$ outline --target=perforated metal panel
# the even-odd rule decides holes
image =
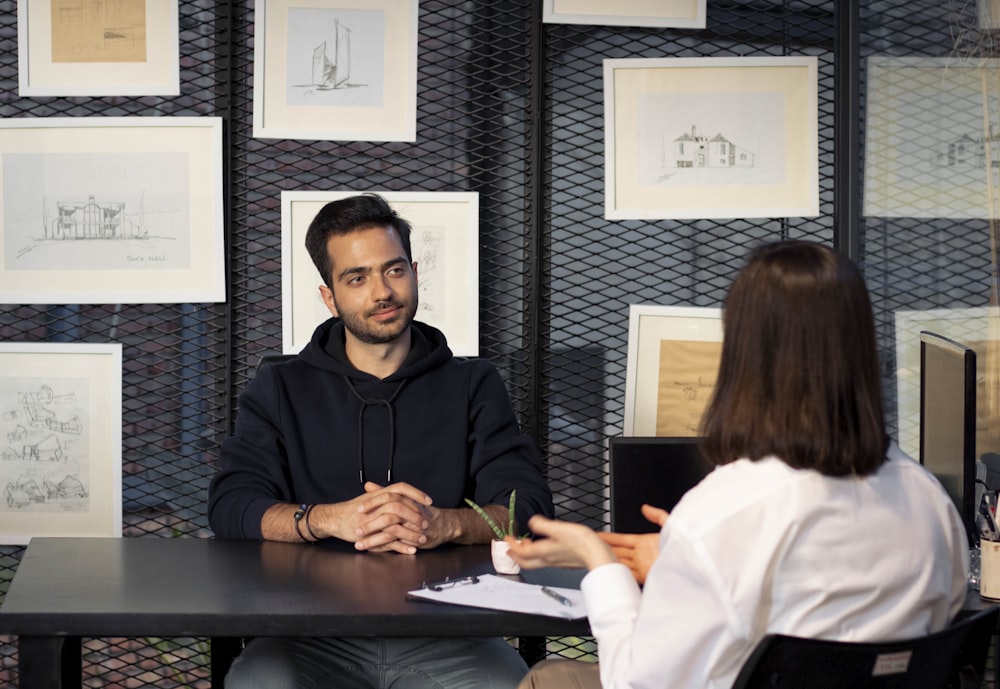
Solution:
[[[791,237],[833,242],[834,0],[709,0],[705,31],[578,25],[543,25],[537,0],[424,1],[420,2],[417,143],[378,143],[252,139],[254,3],[180,2],[181,96],[169,98],[20,98],[17,93],[16,2],[0,0],[0,114],[4,117],[179,115],[222,116],[226,127],[225,145],[229,298],[227,304],[65,306],[0,305],[0,331],[6,341],[122,342],[124,346],[124,515],[126,536],[208,537],[203,503],[221,438],[231,429],[239,395],[262,355],[281,351],[280,190],[476,191],[480,196],[480,352],[500,367],[521,422],[543,449],[559,515],[598,527],[606,525],[606,439],[622,432],[629,304],[717,306],[750,247],[762,241]],[[803,219],[664,221],[604,220],[604,58],[813,55],[819,60],[820,217]],[[868,218],[863,226],[866,267],[878,312],[887,391],[894,391],[894,310],[986,303],[982,283],[989,271],[986,222],[905,221]],[[85,643],[86,687],[208,686],[205,639],[87,639]],[[864,52],[949,54],[951,17],[971,10],[922,1],[862,3]],[[0,637],[0,684],[17,687],[16,648],[11,637]],[[548,651],[570,658],[594,654],[590,639],[552,639]],[[0,596],[4,593],[24,549],[0,546]]]

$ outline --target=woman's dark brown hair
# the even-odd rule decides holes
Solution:
[[[827,476],[870,475],[883,463],[888,444],[883,415],[882,391],[871,304],[861,272],[851,261],[829,247],[802,241],[785,241],[757,248],[734,282],[725,300],[723,349],[716,387],[702,422],[703,450],[712,463],[723,464],[743,457],[755,460],[773,454],[795,468],[812,468]]]

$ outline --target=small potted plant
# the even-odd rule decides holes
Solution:
[[[489,514],[473,501],[469,499],[464,500],[479,516],[483,518],[493,531],[495,536],[491,543],[491,553],[493,565],[498,574],[519,574],[520,566],[508,555],[509,543],[504,539],[509,535],[518,540],[523,537],[517,534],[515,515],[516,490],[512,490],[509,500],[508,509],[509,514],[506,528],[497,523]]]

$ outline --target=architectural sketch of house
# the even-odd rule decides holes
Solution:
[[[987,149],[991,157],[990,165],[992,169],[1000,168],[1000,134],[992,130],[989,137],[977,136],[964,133],[939,144],[934,155],[934,166],[940,169],[951,168],[970,168],[978,174],[986,169]]]
[[[43,213],[44,238],[58,240],[123,239],[141,239],[147,237],[147,232],[143,226],[141,209],[136,223],[126,217],[126,204],[122,202],[98,202],[92,194],[85,203],[56,202],[57,215],[50,222],[47,218],[47,207]]]
[[[690,132],[685,132],[675,138],[664,147],[663,167],[692,168],[751,168],[757,166],[756,154],[735,144],[720,133],[715,134],[712,138],[698,132],[695,126],[691,126]]]

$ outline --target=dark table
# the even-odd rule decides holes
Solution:
[[[22,687],[33,689],[80,687],[80,637],[212,637],[213,680],[219,680],[218,656],[229,655],[239,638],[261,636],[487,636],[530,637],[590,635],[586,619],[571,621],[547,617],[407,600],[404,593],[428,582],[492,572],[488,546],[453,546],[411,555],[358,553],[343,545],[312,545],[185,538],[34,538],[26,550],[0,610],[0,632],[19,636],[19,673]],[[524,573],[526,580],[572,586],[564,570]]]

